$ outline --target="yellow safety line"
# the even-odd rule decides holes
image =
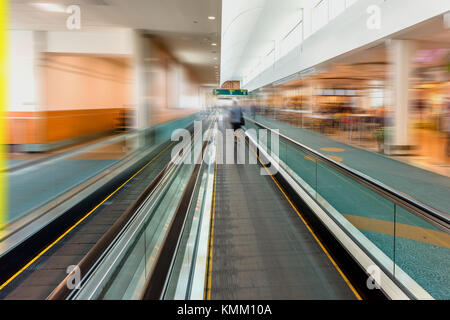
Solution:
[[[160,152],[152,159],[138,171],[134,174],[120,186],[90,211],[71,227],[67,230],[52,243],[49,245],[35,257],[30,261],[10,278],[0,286],[0,290],[1,290],[18,276],[24,271],[31,265],[46,252],[50,249],[62,239],[69,233],[77,226],[88,217],[105,202],[112,196],[125,186],[129,182],[156,159],[171,146],[175,142],[172,142]]]
[[[275,183],[284,196],[288,201],[301,220],[307,228],[324,252],[343,279],[351,290],[358,300],[363,300],[359,294],[339,267],[331,256],[328,251],[321,242],[307,222],[290,199],[276,179],[270,173],[265,164],[261,160],[255,151],[246,140],[247,144],[252,151],[256,156],[261,164],[262,164],[269,175]]]
[[[217,158],[218,150],[216,147],[216,157],[214,173],[213,194],[212,208],[211,223],[209,239],[209,249],[208,258],[207,277],[204,278],[206,282],[205,287],[206,291],[204,296],[206,300],[211,300],[211,290],[212,270],[213,248],[214,225],[215,223],[215,204],[216,186],[217,164]]]
[[[8,29],[9,17],[9,9],[7,0],[0,0],[0,171],[0,238],[2,233],[1,228],[6,225],[8,218],[8,183],[7,174],[3,170],[6,166],[6,141],[8,133],[6,114],[8,103],[9,81],[9,33]]]

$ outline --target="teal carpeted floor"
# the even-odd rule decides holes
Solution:
[[[53,163],[40,166],[37,171],[34,167],[9,174],[9,205],[8,220],[12,221],[18,218],[30,210],[38,207],[46,203],[58,195],[62,194],[80,183],[104,170],[116,162],[118,160],[61,160]]]

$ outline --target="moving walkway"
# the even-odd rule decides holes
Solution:
[[[171,132],[178,128],[185,128],[192,131],[193,123],[200,115],[196,115],[159,125],[141,131],[123,135],[74,151],[44,160],[40,164],[9,175],[20,181],[21,176],[31,176],[27,186],[36,198],[49,195],[49,199],[39,199],[42,203],[34,208],[26,202],[23,207],[30,207],[24,213],[10,216],[10,223],[3,228],[1,241],[0,264],[1,273],[0,299],[46,299],[66,276],[72,266],[81,265],[85,267],[93,263],[92,256],[99,255],[124,226],[135,208],[152,190],[168,168],[174,143],[170,141]],[[88,169],[92,161],[114,152],[116,159],[111,166],[111,161],[96,160],[95,166],[102,170],[87,170],[77,172],[78,177],[72,181],[61,179],[63,186],[53,185],[54,189],[43,195],[37,191],[45,181],[32,178],[39,175],[60,174],[64,176],[66,167],[74,165],[74,161],[81,162],[80,167]],[[65,188],[65,192],[58,193],[57,190]],[[51,184],[55,180],[49,179]]]
[[[2,298],[97,299],[368,299],[372,298],[413,299],[448,298],[448,252],[449,220],[447,214],[426,206],[303,145],[251,119],[246,119],[246,131],[240,133],[236,143],[226,143],[231,137],[226,135],[227,121],[223,114],[216,113],[203,118],[202,135],[194,135],[178,144],[162,143],[149,159],[150,163],[128,182],[113,196],[104,202],[97,213],[79,223],[64,240],[55,244],[0,290]],[[422,268],[433,268],[428,262],[410,254],[425,249],[434,257],[434,272],[444,281],[440,286],[416,270]],[[412,239],[405,230],[418,232],[432,241]],[[40,287],[34,296],[24,294],[27,278],[29,287]],[[369,214],[377,214],[376,218],[357,214],[359,208]],[[59,272],[47,272],[51,261]],[[377,226],[370,230],[361,221]],[[68,263],[75,267],[67,270]]]
[[[302,218],[299,210],[275,178],[269,175],[269,170],[256,164],[225,164],[217,166],[214,214],[210,267],[206,295],[208,299],[225,299],[229,300],[242,299],[359,299],[360,295],[339,268],[310,227]],[[237,149],[245,147],[248,159],[257,151],[242,138],[235,147],[234,157],[238,158]]]

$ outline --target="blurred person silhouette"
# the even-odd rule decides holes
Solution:
[[[250,112],[253,119],[257,118],[256,117],[256,100],[251,100],[250,108]]]
[[[426,110],[427,107],[425,99],[421,96],[419,96],[415,103],[415,107],[416,111],[417,112],[419,117],[419,121],[422,122],[423,120],[424,114]]]
[[[238,105],[237,101],[234,101],[232,107],[230,111],[230,122],[232,127],[234,131],[235,143],[237,140],[237,130],[241,129],[242,125],[246,124],[245,123],[242,111],[242,108]]]
[[[445,113],[443,119],[443,130],[446,134],[447,141],[446,146],[446,154],[449,158],[450,156],[450,97],[447,97],[446,102],[445,109]]]

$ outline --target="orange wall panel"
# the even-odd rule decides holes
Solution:
[[[131,105],[131,70],[129,59],[121,57],[104,57],[93,55],[45,53],[40,65],[39,75],[41,83],[40,95],[42,99],[39,112],[9,112],[8,117],[9,131],[8,144],[42,144],[71,139],[112,130],[117,127],[119,114],[121,110]]]
[[[7,122],[8,120],[8,126],[9,132],[6,143],[13,144],[32,144],[41,143],[45,138],[45,114],[43,118],[42,113],[34,112],[9,112]]]
[[[54,111],[32,112],[12,112],[8,114],[9,129],[8,144],[42,144],[69,139],[76,138],[88,135],[112,130],[117,127],[120,108],[111,108],[109,109],[71,110]]]
[[[54,111],[48,111],[47,114],[46,138],[47,142],[52,142],[74,138],[97,133],[103,132],[114,129],[117,126],[120,109],[114,108],[112,109],[102,109],[80,110]]]
[[[123,108],[131,103],[131,88],[132,82],[130,77],[131,69],[128,65],[128,60],[124,58],[115,58],[99,57],[88,55],[79,55],[53,54],[47,53],[41,68],[41,73],[43,81],[43,109],[48,110],[59,110],[70,109],[75,110],[84,109],[107,108]]]

